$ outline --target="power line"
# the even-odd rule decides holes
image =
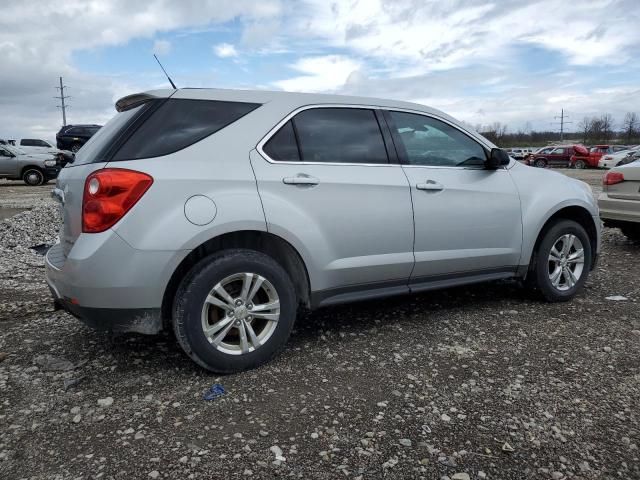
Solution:
[[[63,126],[67,126],[66,117],[66,108],[69,106],[65,104],[65,99],[72,98],[69,96],[65,96],[64,89],[67,88],[63,83],[62,77],[59,77],[59,87],[54,87],[60,91],[60,96],[53,97],[61,100],[61,104],[56,107],[61,108],[62,112],[63,122]]]
[[[566,121],[565,119],[570,117],[568,115],[564,114],[564,110],[562,108],[561,110],[561,115],[559,116],[554,116],[554,119],[560,119],[560,122],[553,122],[553,124],[558,125],[559,123],[560,127],[560,141],[562,142],[564,138],[564,126],[568,124],[572,124],[574,122]]]

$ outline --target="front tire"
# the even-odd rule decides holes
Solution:
[[[25,184],[29,186],[38,186],[43,184],[45,179],[44,174],[39,169],[35,168],[29,168],[23,172],[22,178]]]
[[[529,274],[532,282],[544,299],[550,302],[556,302],[567,301],[573,298],[586,282],[592,261],[592,253],[590,240],[584,228],[579,224],[570,220],[559,220],[545,231],[532,260],[531,270]]]
[[[296,317],[297,303],[294,286],[285,270],[271,257],[253,250],[234,249],[222,251],[205,258],[195,265],[182,282],[175,296],[173,315],[173,327],[180,345],[190,358],[206,369],[218,373],[232,373],[254,368],[265,363],[281,351],[289,337]]]

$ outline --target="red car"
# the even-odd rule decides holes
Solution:
[[[577,152],[575,155],[571,156],[570,162],[571,166],[578,169],[591,168],[598,168],[598,163],[601,157],[606,154],[616,153],[623,150],[627,149],[628,147],[620,145],[597,145],[588,150],[588,151],[582,147],[586,151],[582,152]]]
[[[584,147],[580,145],[560,145],[556,146],[545,147],[530,155],[524,160],[527,165],[543,168],[550,166],[569,167],[571,159],[574,155],[584,154],[588,155],[588,150]]]

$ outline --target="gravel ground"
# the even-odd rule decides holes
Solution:
[[[53,311],[44,279],[43,257],[27,247],[52,241],[56,234],[57,211],[47,198],[51,185],[35,192],[4,181],[0,186],[0,205],[32,208],[0,223],[0,479],[143,478],[340,478],[561,479],[640,478],[640,313],[640,246],[629,243],[618,230],[605,229],[602,258],[583,292],[568,304],[543,304],[513,283],[501,282],[320,310],[300,320],[284,354],[258,370],[222,377],[211,376],[190,362],[170,336],[147,337],[134,335],[113,338],[90,330],[65,313]],[[228,394],[207,403],[201,396],[214,383],[222,383]],[[602,172],[567,172],[598,186]],[[616,294],[624,300],[607,300]]]

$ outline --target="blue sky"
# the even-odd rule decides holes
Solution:
[[[282,1],[148,0],[67,0],[59,5],[42,0],[23,1],[9,0],[0,19],[0,57],[5,63],[0,75],[0,107],[13,121],[4,126],[0,136],[40,136],[51,139],[61,124],[53,94],[58,75],[69,85],[70,122],[104,123],[114,114],[113,103],[122,95],[168,85],[151,54],[156,52],[178,86],[270,89],[340,93],[394,98],[422,103],[441,109],[473,125],[501,122],[513,131],[529,128],[548,130],[561,108],[568,112],[575,128],[582,117],[610,113],[620,123],[626,111],[640,111],[640,3],[636,0],[588,0],[577,2],[554,0],[451,0],[446,2],[409,0]]]

